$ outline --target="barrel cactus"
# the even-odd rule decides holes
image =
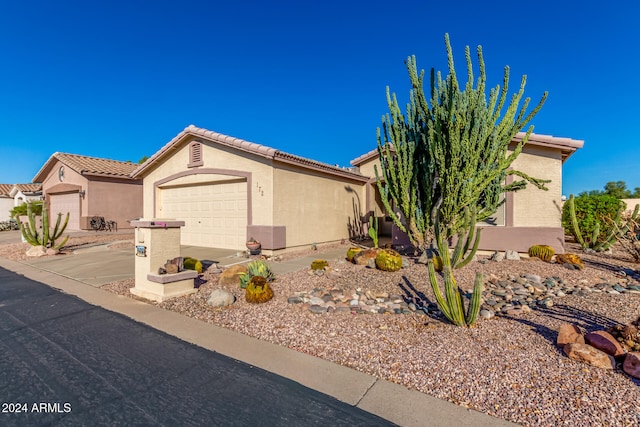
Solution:
[[[201,274],[203,270],[203,266],[201,262],[201,261],[198,260],[190,257],[185,257],[183,264],[184,269],[190,270],[194,270],[199,274]]]
[[[246,292],[245,297],[246,301],[250,303],[263,303],[268,301],[272,299],[274,294],[272,289],[267,281],[267,279],[261,276],[253,276],[249,282],[246,288]]]
[[[311,264],[311,269],[314,270],[323,270],[328,266],[328,262],[325,260],[314,260]]]
[[[346,257],[349,262],[353,262],[354,256],[358,253],[359,253],[364,249],[357,247],[352,247],[347,250],[347,252]]]
[[[380,270],[393,272],[399,270],[402,266],[402,258],[399,253],[392,249],[381,249],[376,257],[376,265]]]
[[[554,250],[551,246],[545,245],[534,245],[529,248],[528,253],[529,257],[536,257],[544,261],[550,261],[554,254]]]

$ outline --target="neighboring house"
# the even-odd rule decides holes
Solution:
[[[630,198],[628,199],[622,199],[622,200],[626,205],[626,211],[630,212],[634,212],[635,206],[640,204],[640,198]]]
[[[381,217],[380,234],[393,234],[394,243],[405,243],[407,239],[385,218],[384,211],[376,186],[373,165],[379,162],[376,149],[352,161],[354,168],[340,168],[283,152],[267,147],[190,125],[130,174],[133,178],[144,180],[144,218],[185,220],[181,235],[183,245],[244,249],[246,240],[251,237],[261,241],[263,250],[271,252],[345,239],[361,233],[363,217],[370,211]],[[562,163],[584,142],[541,135],[534,135],[513,166],[537,178],[552,179],[548,193],[531,187],[517,194],[509,194],[501,212],[496,215],[495,224],[484,228],[481,247],[485,249],[510,249],[526,251],[531,244],[550,244],[559,250],[563,249],[563,236],[560,218]]]
[[[548,191],[541,190],[530,184],[523,190],[506,194],[506,200],[490,221],[477,224],[482,228],[479,250],[514,250],[527,253],[528,248],[535,244],[544,244],[552,246],[558,252],[564,252],[564,231],[561,225],[562,201],[562,165],[577,149],[583,146],[583,141],[537,134],[532,134],[521,153],[511,167],[535,178],[551,180],[547,185]],[[363,174],[370,177],[367,187],[367,210],[385,211],[377,187],[374,168],[380,164],[377,150],[374,150],[350,162]],[[408,238],[394,225],[387,220],[386,228],[392,228],[392,241],[397,244],[408,243]],[[524,133],[518,133],[513,140],[512,148],[523,139]],[[514,178],[508,176],[507,181],[512,182]]]
[[[10,218],[10,212],[14,206],[14,202],[13,198],[9,194],[14,185],[11,184],[0,184],[0,221],[8,221]]]
[[[24,203],[34,200],[42,200],[42,185],[39,183],[35,183],[33,184],[15,184],[11,190],[9,194],[14,200],[14,206],[18,206]]]
[[[92,216],[101,216],[107,220],[116,221],[118,228],[132,228],[128,221],[138,218],[142,215],[142,182],[130,177],[130,173],[138,166],[134,163],[56,152],[51,156],[34,177],[33,182],[42,182],[42,192],[51,217],[55,217],[57,213],[70,214],[67,230],[85,230],[90,229],[89,223]]]

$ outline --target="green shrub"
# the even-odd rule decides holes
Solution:
[[[29,204],[31,206],[31,210],[34,215],[38,216],[42,215],[43,202],[38,200],[33,200],[14,207],[10,212],[10,217],[16,219],[20,216],[27,216],[28,214],[27,209]]]
[[[606,194],[602,195],[584,195],[574,198],[576,217],[581,234],[586,239],[592,236],[596,227],[601,230],[606,228],[613,223],[619,212],[623,203],[620,199]],[[568,202],[563,205],[562,220],[562,225],[566,234],[572,235],[577,240],[576,234],[573,229]],[[605,233],[600,233],[596,242],[588,242],[590,247],[599,243],[602,244],[607,237]]]
[[[240,282],[241,288],[246,288],[248,284],[252,278],[257,276],[265,278],[269,282],[275,280],[275,275],[270,269],[269,264],[262,260],[254,260],[247,265],[247,273],[240,274]]]
[[[184,269],[193,270],[194,270],[199,274],[201,274],[203,270],[203,266],[201,262],[201,261],[198,260],[190,257],[185,257],[183,263],[183,265]]]

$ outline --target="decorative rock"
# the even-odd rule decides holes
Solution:
[[[576,343],[585,344],[585,340],[579,328],[575,325],[568,323],[564,323],[559,327],[558,335],[556,343],[559,347],[563,347],[567,344],[572,343]]]
[[[503,260],[504,260],[505,254],[498,251],[495,251],[490,258],[491,261],[494,261],[499,262]]]
[[[248,271],[246,267],[247,266],[240,264],[229,267],[223,271],[219,277],[218,281],[219,285],[224,286],[240,286],[240,275]]]
[[[374,259],[368,259],[366,266],[368,268],[375,269],[377,268],[376,263],[375,257]]]
[[[293,297],[289,297],[287,301],[290,304],[298,304],[303,302],[303,299],[299,296],[291,296]]]
[[[207,302],[210,305],[214,307],[222,307],[230,305],[234,303],[235,299],[234,295],[227,291],[223,289],[216,289],[212,291],[212,292]]]
[[[494,317],[494,312],[490,310],[480,310],[479,315],[481,318],[485,319],[489,319],[493,317]]]
[[[378,249],[373,248],[366,250],[362,251],[354,255],[353,262],[358,265],[368,265],[370,259],[374,260],[374,267],[375,265],[375,259],[378,253]]]
[[[314,304],[309,307],[309,311],[315,314],[319,314],[326,313],[327,311],[327,307],[325,307],[318,305]]]
[[[622,347],[613,336],[609,333],[605,331],[600,330],[600,331],[591,332],[586,335],[585,339],[588,344],[614,357],[622,355],[625,353]]]
[[[505,253],[505,259],[507,260],[511,260],[518,261],[521,259],[519,253],[516,251],[511,250],[507,250]]]
[[[40,257],[46,255],[46,250],[44,246],[32,246],[27,250],[26,255],[32,257]]]
[[[59,250],[52,248],[47,248],[46,251],[46,255],[55,255],[59,254]]]
[[[615,359],[608,354],[597,349],[596,348],[586,344],[574,343],[569,343],[564,346],[563,351],[570,359],[585,363],[597,367],[607,369],[614,369],[615,365]]]
[[[631,376],[635,378],[640,379],[640,352],[631,352],[626,354],[622,367],[624,372]]]

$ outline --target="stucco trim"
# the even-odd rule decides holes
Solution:
[[[560,227],[478,227],[482,229],[479,250],[490,250],[499,251],[514,250],[519,252],[526,253],[531,246],[540,244],[552,246],[556,253],[564,253],[564,229]]]
[[[82,190],[82,186],[72,184],[64,183],[62,184],[58,184],[51,187],[47,189],[46,193],[47,195],[51,194],[64,193],[77,192],[81,190]]]
[[[198,169],[182,171],[171,175],[157,181],[153,185],[153,213],[157,212],[157,191],[160,186],[176,179],[188,176],[206,174],[211,174],[224,175],[245,178],[247,181],[247,226],[252,225],[252,173],[244,171],[226,169],[212,168],[198,168]]]
[[[247,238],[253,237],[261,243],[261,248],[267,250],[277,250],[286,248],[286,226],[251,225],[247,225]]]

